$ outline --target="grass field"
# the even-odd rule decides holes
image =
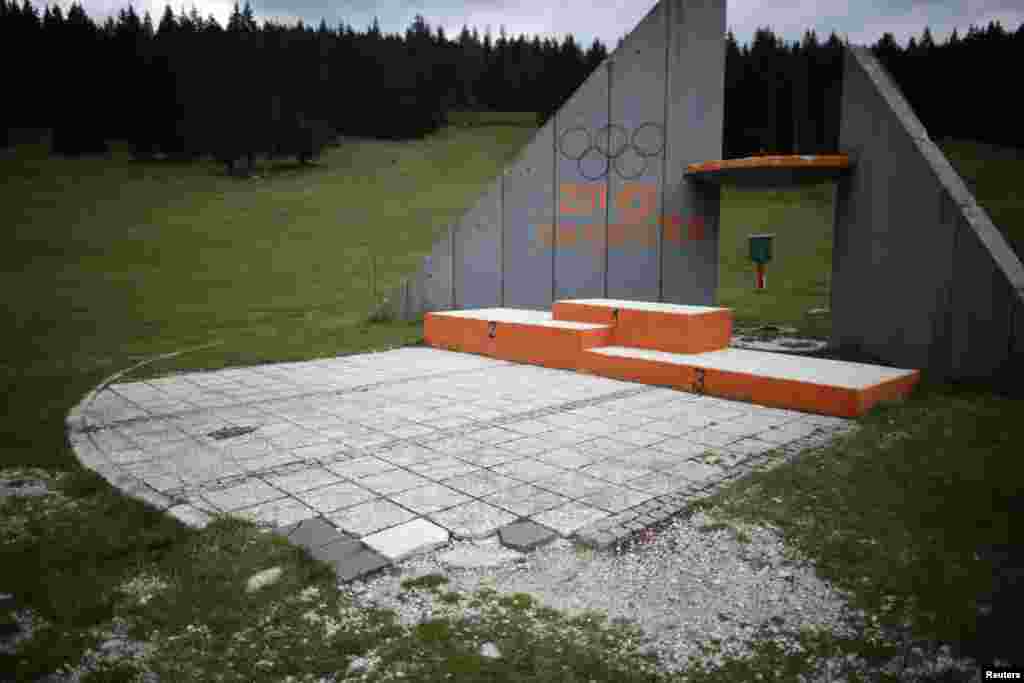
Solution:
[[[627,634],[537,608],[524,599],[480,594],[494,614],[476,625],[453,620],[410,630],[398,627],[386,612],[348,610],[329,570],[291,547],[262,535],[249,523],[225,519],[197,532],[116,493],[102,479],[78,467],[63,435],[66,411],[106,376],[146,358],[217,340],[221,345],[150,366],[134,376],[331,356],[419,342],[423,329],[417,324],[363,322],[373,302],[369,253],[376,255],[377,294],[388,291],[417,265],[443,227],[462,212],[535,131],[527,126],[448,127],[430,139],[408,143],[346,141],[313,167],[263,166],[258,180],[231,180],[214,164],[132,163],[120,146],[109,159],[47,159],[44,145],[21,145],[0,157],[0,223],[6,230],[0,261],[6,326],[2,375],[8,406],[3,416],[0,469],[53,477],[64,498],[0,500],[0,592],[14,593],[18,608],[31,608],[44,625],[14,654],[0,654],[0,673],[26,682],[80,658],[114,619],[130,619],[135,637],[156,646],[148,665],[165,680],[277,681],[345,669],[350,659],[375,648],[391,666],[405,666],[407,681],[443,680],[451,672],[479,681],[656,681],[643,659],[608,643],[629,641]],[[864,418],[860,434],[823,452],[741,481],[705,503],[730,520],[774,523],[835,583],[886,626],[909,624],[915,637],[1001,652],[974,605],[995,585],[990,549],[1021,540],[1012,523],[1021,469],[1017,444],[1024,442],[1024,401],[995,396],[987,388],[928,385],[903,404],[879,408]],[[720,302],[735,309],[739,322],[786,323],[826,335],[828,322],[806,324],[804,311],[827,304],[832,196],[824,186],[792,192],[726,192],[723,198]],[[1016,154],[969,143],[942,144],[958,168],[976,184],[981,201],[1021,253],[1024,203],[1016,188],[1024,163]],[[808,652],[782,654],[766,639],[758,657],[716,671],[691,671],[690,680],[791,679],[780,672],[817,666],[823,653],[855,652],[880,658],[905,651],[909,643],[803,634]],[[745,236],[756,231],[778,233],[767,292],[753,292]],[[253,595],[244,593],[245,578],[273,564],[286,567],[284,580]],[[511,644],[516,656],[494,664],[467,645],[482,639]],[[158,577],[166,586],[142,605],[124,587],[138,577]],[[136,669],[125,661],[85,680],[132,681]],[[335,621],[337,631],[302,617],[310,610]],[[298,600],[310,586],[320,593],[311,603]]]

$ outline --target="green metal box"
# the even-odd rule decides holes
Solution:
[[[771,261],[772,255],[772,241],[774,234],[749,235],[750,247],[750,257],[753,262],[760,264],[765,264]]]

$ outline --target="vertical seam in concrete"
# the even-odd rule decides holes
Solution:
[[[604,258],[603,291],[603,298],[608,298],[609,254],[609,229],[611,194],[612,159],[608,157],[607,164],[605,202],[605,231]],[[610,142],[612,118],[612,110],[611,106],[612,98],[612,81],[613,59],[607,59],[607,133],[606,150],[611,150]]]
[[[449,262],[450,266],[449,297],[449,310],[454,310],[456,303],[455,294],[456,288],[455,275],[456,271],[455,262],[455,225],[449,224],[449,245],[450,257]]]
[[[557,124],[559,111],[555,111],[551,117],[553,133],[552,162],[552,210],[551,269],[551,296],[552,306],[557,296],[556,262],[558,219],[558,178],[557,174],[558,154],[558,128]]]
[[[953,297],[955,285],[955,269],[958,239],[960,234],[963,215],[959,209],[954,216],[954,227],[952,243],[948,293],[947,291],[946,320],[947,333],[949,342],[948,347],[948,370],[951,375],[956,375],[959,369],[955,367],[955,335],[953,323],[954,319],[953,302]],[[945,193],[940,194],[945,202]]]
[[[499,305],[504,307],[505,303],[505,233],[504,210],[504,204],[505,176],[507,171],[503,169],[500,182],[499,209],[499,228],[500,232],[499,245],[499,262],[500,280]]]
[[[669,106],[669,77],[670,53],[672,18],[672,2],[665,2],[665,25],[664,93],[663,114],[665,137],[662,155],[662,170],[658,228],[657,274],[658,282],[658,302],[664,302],[664,227],[666,220],[665,212],[666,208],[667,166],[668,147],[670,143],[668,114]]]

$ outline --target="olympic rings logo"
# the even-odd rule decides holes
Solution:
[[[608,175],[610,168],[614,168],[617,175],[624,180],[632,180],[647,174],[651,159],[660,157],[665,148],[665,137],[663,125],[655,122],[646,122],[635,128],[631,135],[621,124],[609,124],[599,128],[593,136],[587,128],[580,126],[569,128],[560,135],[558,148],[561,155],[568,160],[577,162],[579,173],[588,180],[594,181],[602,179]]]

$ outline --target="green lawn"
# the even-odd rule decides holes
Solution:
[[[346,603],[327,568],[246,523],[225,519],[198,533],[123,496],[77,465],[63,435],[66,412],[106,376],[149,357],[218,340],[217,346],[149,366],[133,376],[330,356],[419,342],[420,324],[362,322],[372,305],[369,253],[375,254],[378,296],[388,291],[421,262],[439,231],[462,212],[535,131],[527,126],[451,127],[427,140],[409,143],[350,141],[328,151],[316,167],[262,166],[258,180],[231,180],[215,164],[134,163],[119,146],[110,159],[47,159],[44,145],[23,145],[0,156],[0,223],[7,231],[0,276],[7,303],[2,375],[9,406],[3,416],[0,469],[38,468],[58,479],[69,501],[9,500],[0,504],[0,592],[13,593],[51,624],[13,656],[0,655],[0,663],[26,682],[80,656],[96,638],[90,628],[130,614],[139,637],[161,644],[153,665],[169,680],[209,680],[234,668],[238,681],[276,681],[291,673],[344,670],[349,658],[385,642],[386,660],[406,663],[408,681],[444,680],[445,672],[463,672],[480,681],[655,681],[638,657],[610,654],[612,640],[630,643],[627,634],[539,609],[524,598],[475,597],[496,609],[483,623],[439,622],[408,632],[377,611],[349,614],[335,634],[300,619],[309,608],[292,600],[307,586],[320,587],[323,613],[336,616]],[[1013,541],[1009,500],[1021,473],[1013,443],[1024,441],[1024,401],[993,397],[984,387],[927,386],[905,404],[880,408],[862,420],[867,429],[847,443],[734,485],[708,503],[732,519],[776,523],[826,574],[884,622],[908,619],[919,635],[966,641],[972,636],[971,597],[990,587],[992,566],[973,559],[973,548]],[[831,192],[824,186],[785,193],[724,193],[722,215],[720,302],[735,309],[739,322],[792,323],[811,333],[827,334],[827,321],[805,324],[804,311],[826,305],[831,253]],[[976,179],[982,203],[1010,238],[1024,236],[1024,206],[1010,179],[1020,176],[1020,158],[971,143],[943,143],[961,172]],[[778,233],[767,292],[754,293],[745,237],[752,232]],[[734,680],[749,679],[745,666],[773,675],[789,666],[815,666],[815,656],[774,653],[767,641],[759,658],[726,666]],[[117,588],[137,575],[160,576],[168,586],[143,607],[131,604]],[[497,664],[473,654],[473,636],[514,644],[519,657]],[[245,577],[273,565],[286,566],[286,579],[252,597],[242,590]],[[821,650],[889,652],[866,637],[850,642],[806,634]],[[721,680],[722,673],[693,671],[693,680]],[[95,680],[133,680],[125,669]],[[274,627],[255,628],[265,616]]]

